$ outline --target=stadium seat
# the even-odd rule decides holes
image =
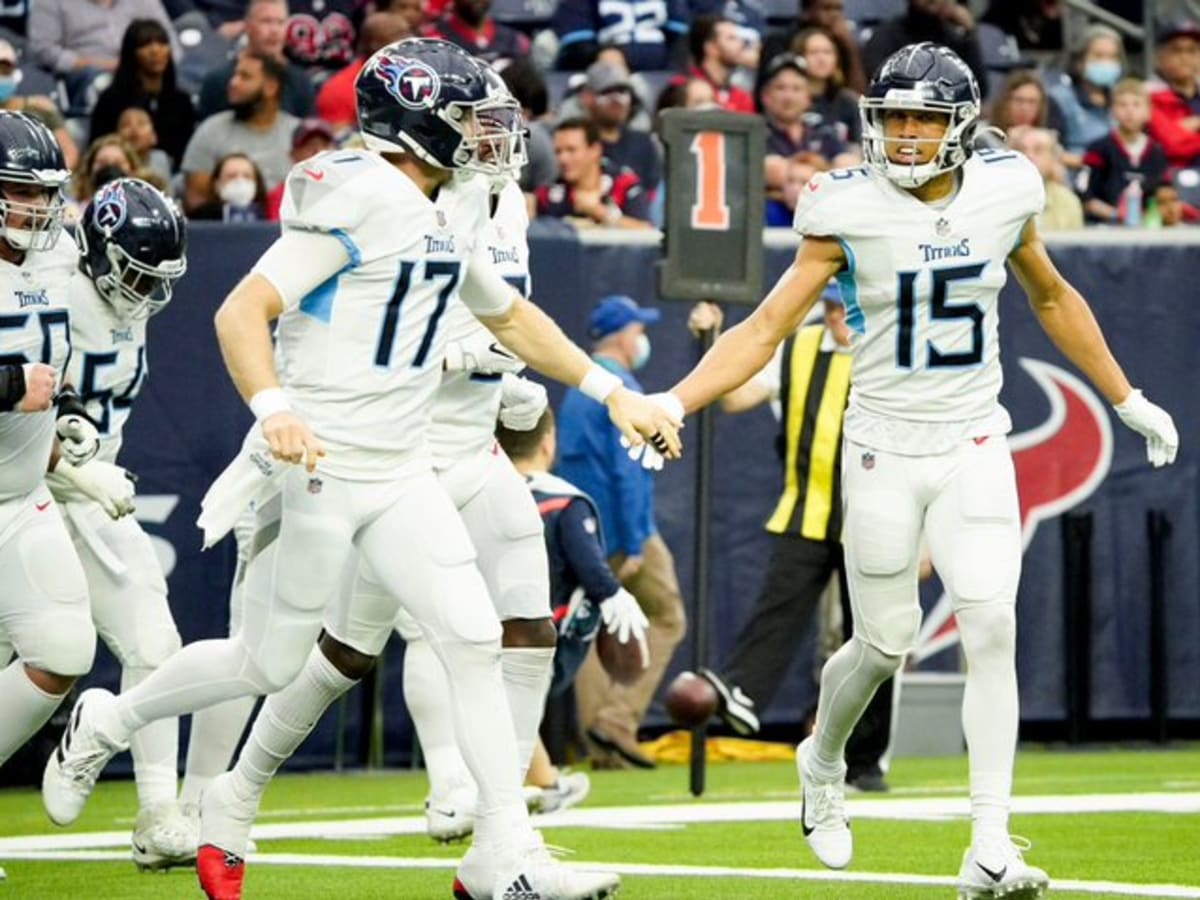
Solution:
[[[796,20],[799,9],[799,0],[764,0],[763,7],[768,22],[773,23],[790,24]]]
[[[193,95],[197,93],[207,72],[223,63],[228,57],[231,46],[229,41],[213,29],[203,13],[196,11],[179,16],[173,23],[181,48],[181,55],[177,63],[177,81],[180,89]]]
[[[844,8],[845,17],[860,26],[880,22],[901,16],[906,12],[907,6],[906,0],[846,0]]]
[[[491,15],[498,21],[509,24],[520,25],[541,26],[548,25],[551,17],[557,8],[557,0],[495,0],[491,7]]]
[[[1015,37],[1005,32],[997,26],[984,22],[977,25],[977,34],[984,66],[990,70],[1004,72],[1014,69],[1032,65],[1031,61],[1023,59]]]

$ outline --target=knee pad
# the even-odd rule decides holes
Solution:
[[[1015,664],[1016,640],[1016,628],[1015,605],[1011,603],[993,603],[960,607],[955,611],[960,637],[968,667],[980,664],[989,665],[1000,663]]]
[[[275,693],[292,682],[302,670],[320,631],[320,622],[314,621],[303,626],[283,627],[277,629],[249,653],[249,659],[261,677],[263,693]]]
[[[83,676],[91,670],[94,659],[96,640],[96,632],[90,618],[75,611],[50,612],[41,620],[39,633],[27,643],[32,646],[21,646],[21,659],[25,664],[52,674],[69,677]]]
[[[912,504],[908,499],[895,492],[875,491],[865,498],[852,498],[847,533],[847,577],[849,582],[855,634],[865,643],[888,655],[902,656],[910,650],[918,634],[921,617],[917,585],[918,530],[916,522],[902,512]]]
[[[473,565],[459,565],[444,570],[441,574],[446,601],[438,604],[430,621],[420,623],[424,632],[432,643],[452,644],[459,643],[493,647],[498,655],[502,631],[500,623],[490,602],[482,578]]]

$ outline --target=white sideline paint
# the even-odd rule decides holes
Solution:
[[[744,868],[708,866],[633,864],[588,861],[569,865],[580,868],[600,869],[630,876],[701,878],[743,878],[796,881],[907,885],[954,888],[955,877],[905,874],[781,868]],[[335,867],[402,870],[433,869],[454,870],[459,863],[455,859],[284,853],[250,854],[250,865]],[[1168,884],[1148,884],[1052,879],[1051,886],[1054,890],[1114,896],[1198,899],[1200,888]],[[51,861],[128,862],[128,852],[82,850],[61,852],[33,851],[19,855],[21,859]]]
[[[625,807],[581,807],[535,817],[539,827],[573,827],[619,829],[649,829],[703,823],[787,821],[798,819],[798,797],[792,801],[703,803]],[[1148,812],[1170,814],[1200,814],[1200,792],[1020,796],[1012,798],[1013,815]],[[425,834],[424,816],[274,822],[254,826],[251,836],[257,840],[306,839],[315,837],[346,838]],[[846,800],[851,818],[865,819],[941,821],[968,817],[968,802],[965,797],[901,798],[881,799],[852,796]],[[85,833],[63,833],[0,838],[0,859],[31,851],[77,850],[91,848],[126,847],[129,839],[128,830]],[[316,806],[310,814],[319,816],[325,811]]]

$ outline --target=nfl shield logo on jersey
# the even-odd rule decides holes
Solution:
[[[872,470],[875,465],[875,456],[873,452],[867,451],[862,454],[861,461],[863,469],[868,470]]]
[[[307,484],[307,492],[314,495],[321,493],[323,486],[323,481],[317,477],[311,477]]]
[[[396,56],[384,55],[376,63],[374,71],[375,76],[384,82],[387,90],[402,106],[416,110],[432,108],[440,93],[440,78],[433,69],[421,62]]]
[[[949,235],[951,231],[951,226],[949,222],[946,218],[942,217],[936,221],[935,226],[936,234],[940,237],[945,237]]]
[[[94,220],[97,226],[107,234],[111,234],[121,227],[127,216],[127,204],[123,187],[119,181],[114,181],[102,187],[95,197],[94,201]]]

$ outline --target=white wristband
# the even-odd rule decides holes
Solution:
[[[612,393],[622,386],[622,381],[618,376],[597,365],[593,365],[585,375],[579,385],[579,390],[587,396],[603,404]]]
[[[249,406],[256,419],[261,422],[273,415],[280,412],[290,411],[291,407],[283,390],[277,387],[260,390],[250,399]]]

